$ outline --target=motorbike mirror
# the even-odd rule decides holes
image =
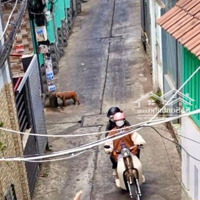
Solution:
[[[104,148],[108,149],[111,148],[110,145],[104,145]]]
[[[138,146],[139,149],[143,149],[145,147],[142,145],[138,145]]]

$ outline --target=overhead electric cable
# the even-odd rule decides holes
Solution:
[[[191,138],[181,135],[182,134],[172,133],[177,136],[191,141],[195,143],[200,144],[200,142],[196,140],[194,140]],[[163,129],[159,127],[154,127],[157,129],[171,133],[171,131],[164,129]]]
[[[71,156],[60,158],[51,159],[45,160],[36,160],[38,161],[34,160],[30,160],[29,162],[34,163],[41,163],[50,162],[61,161],[71,159],[77,157],[82,154],[87,152],[91,151],[91,149],[89,150],[83,151],[79,153],[75,154],[72,154]]]
[[[105,131],[97,132],[82,134],[70,134],[66,135],[54,134],[48,134],[48,135],[46,134],[32,133],[17,131],[14,130],[1,127],[0,126],[0,130],[16,134],[26,135],[30,136],[45,137],[63,138],[76,137],[81,137],[94,135],[98,135],[107,133],[112,132],[112,130],[110,131]],[[147,121],[145,122],[140,122],[140,123],[129,126],[127,127],[131,128],[136,127],[147,122],[149,121]],[[161,119],[152,121],[155,122],[163,121],[166,119],[164,118]]]
[[[90,143],[79,147],[63,151],[55,152],[53,154],[40,156],[34,157],[25,158],[21,157],[9,158],[1,158],[0,161],[25,161],[39,159],[48,158],[53,157],[66,155],[68,154],[86,150],[93,147],[103,144],[108,141],[113,141],[113,140],[121,138],[134,132],[133,131],[133,130],[131,131],[117,134],[98,140],[98,142],[93,142],[91,145]],[[164,109],[172,99],[181,89],[197,72],[200,68],[200,65],[197,70],[186,80],[176,92],[162,108],[162,109],[157,112],[148,122],[135,130],[134,131],[138,131],[139,130],[143,127],[148,126],[151,122],[160,112],[160,111]],[[172,117],[174,121],[175,118],[178,118],[177,119],[183,116],[187,116],[195,114],[200,113],[200,109],[193,111],[192,112],[177,116],[178,117]],[[154,124],[156,124],[155,122]],[[162,124],[162,121],[161,122]]]
[[[55,157],[59,156],[63,156],[68,154],[75,153],[82,151],[87,150],[100,145],[103,144],[108,141],[114,141],[112,140],[117,139],[129,134],[133,132],[134,131],[130,131],[128,132],[127,132],[107,137],[109,138],[104,138],[97,141],[99,142],[92,142],[91,144],[89,143],[79,147],[74,148],[67,150],[66,150],[55,152],[51,154],[41,156],[31,157],[24,158],[22,157],[2,158],[0,158],[0,161],[26,161],[40,159]]]
[[[82,151],[87,150],[105,143],[111,141],[121,138],[134,132],[135,131],[137,131],[144,127],[147,127],[148,125],[149,124],[145,124],[145,126],[141,126],[134,130],[133,130],[126,132],[121,132],[117,134],[110,136],[107,137],[94,142],[83,145],[79,147],[73,148],[72,149],[55,152],[51,154],[39,156],[34,157],[30,157],[26,158],[22,157],[2,158],[0,158],[0,161],[26,161],[42,159],[55,157],[59,156],[63,156],[68,154],[75,153]],[[186,116],[188,116],[194,114],[200,113],[200,109],[193,111],[189,113],[183,114]],[[177,118],[183,117],[181,116],[177,116]],[[161,121],[160,123],[162,123]],[[149,125],[150,127],[150,124]]]
[[[157,118],[157,115],[170,103],[168,102],[172,102],[171,101],[176,95],[177,94],[179,93],[182,88],[186,85],[195,74],[199,71],[200,67],[200,65],[190,76],[189,78],[188,76],[188,78],[179,88],[171,97],[165,104],[158,112],[159,113],[157,113],[150,119],[150,123],[156,116]]]
[[[154,131],[156,131],[160,136],[162,140],[166,153],[168,161],[169,161],[169,164],[174,175],[178,183],[184,190],[185,192],[185,187],[184,189],[183,185],[177,176],[177,175],[174,170],[174,168],[170,159],[170,156],[167,150],[167,148],[165,144],[163,139],[167,139],[162,135],[158,133],[160,132],[157,131],[157,128],[154,127],[150,127],[154,129]],[[186,195],[188,194],[184,193],[186,197],[188,196]]]
[[[188,156],[199,162],[200,162],[200,159],[199,159],[195,157],[189,153],[187,151],[183,146],[176,142],[166,137],[159,133],[159,132],[155,127],[149,126],[149,127],[153,129],[163,138],[175,144],[181,148]]]
[[[66,135],[54,134],[46,134],[32,133],[17,131],[14,130],[1,127],[0,126],[0,130],[8,132],[15,134],[27,135],[29,136],[46,137],[61,138],[78,137],[82,137],[94,135],[98,135],[108,133],[113,131],[105,131],[97,132],[82,134],[70,134]],[[164,118],[154,120],[153,119],[151,123],[157,124],[158,123],[159,125],[159,122],[166,122],[171,121],[177,119],[177,116],[174,117]],[[130,128],[137,127],[140,125],[148,124],[149,121],[144,121],[146,122],[140,122],[140,123],[129,126],[126,127]],[[183,116],[184,118],[185,114],[184,114],[180,116]]]
[[[25,135],[29,135],[45,137],[64,137],[62,138],[67,137],[65,138],[70,137],[79,137],[91,135],[98,134],[107,133],[111,131],[107,131],[95,133],[83,134],[67,135],[48,135],[44,134],[28,133],[22,132],[13,130],[0,127],[0,130],[9,131],[13,133],[23,134]],[[188,82],[198,71],[200,68],[200,66],[199,66],[192,75],[188,78],[172,96],[166,103],[152,118],[145,123],[148,124],[163,110],[169,103],[174,97]],[[133,125],[131,126],[128,127],[133,127],[138,126],[136,125]],[[141,123],[137,124],[141,124],[143,123]]]

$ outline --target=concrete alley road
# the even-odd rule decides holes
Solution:
[[[133,124],[143,120],[139,119],[134,108],[134,101],[152,90],[150,68],[140,42],[140,7],[139,0],[91,0],[87,3],[83,4],[82,12],[76,19],[74,26],[72,35],[70,37],[68,46],[65,50],[65,54],[60,63],[60,70],[56,77],[57,86],[59,91],[75,90],[79,95],[81,104],[75,106],[68,100],[68,107],[52,110],[46,109],[46,121],[49,134],[72,134],[104,131],[107,120],[106,115],[108,109],[112,106],[118,106],[123,109],[129,121]],[[110,159],[105,154],[102,146],[78,156],[74,159],[44,164],[36,188],[33,200],[72,200],[76,192],[83,190],[83,200],[129,200],[128,193],[116,188],[113,180]],[[180,158],[174,145],[161,139],[160,136],[150,129],[140,131],[148,144],[142,153],[142,160],[146,182],[142,187],[143,196],[142,200],[185,200],[186,196],[182,191],[180,181]],[[93,135],[88,137],[61,139],[48,139],[53,151],[65,150],[85,144],[94,141],[104,136]],[[163,130],[160,132],[166,136],[170,137],[169,133]],[[164,125],[159,128],[165,129]],[[77,122],[81,120],[81,124]]]

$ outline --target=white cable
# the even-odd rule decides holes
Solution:
[[[121,138],[134,132],[141,129],[143,127],[141,127],[134,130],[130,131],[113,135],[94,142],[92,143],[87,144],[76,148],[74,148],[67,150],[55,152],[51,154],[47,155],[31,157],[26,158],[22,157],[8,158],[0,158],[0,161],[27,161],[39,159],[49,158],[53,157],[62,156],[69,154],[78,152],[87,150],[105,143],[106,142],[115,140]],[[200,109],[193,111],[189,113],[186,113],[182,115],[176,116],[178,117],[173,117],[173,119],[172,120],[181,118],[181,117],[185,116],[189,116],[195,114],[200,113]],[[145,124],[145,126],[152,126],[152,124]],[[162,120],[161,122],[157,122],[156,124],[163,123]]]
[[[148,121],[150,122],[165,108],[174,97],[182,88],[186,85],[195,74],[199,71],[200,67],[200,65],[192,74],[179,88],[166,103],[158,112],[159,113],[157,113]]]
[[[20,134],[25,135],[31,136],[44,137],[62,138],[77,137],[89,136],[94,135],[98,135],[107,133],[112,132],[112,130],[110,131],[95,132],[93,133],[79,134],[75,134],[71,135],[73,134],[69,135],[71,134],[66,135],[62,135],[56,134],[58,135],[52,134],[48,135],[46,134],[30,133],[25,132],[17,131],[10,129],[0,127],[0,130],[5,131],[12,133]],[[136,124],[129,127],[134,127],[139,125],[142,123],[140,123]]]
[[[36,159],[40,159],[53,157],[65,155],[71,153],[73,153],[89,149],[90,148],[97,146],[104,143],[108,141],[112,141],[119,138],[123,137],[132,133],[133,131],[132,131],[125,133],[120,135],[116,134],[112,136],[102,139],[98,141],[94,142],[90,145],[90,143],[85,145],[78,148],[73,148],[69,150],[56,152],[50,155],[39,156],[35,157],[24,158],[22,157],[8,158],[4,158],[0,159],[0,161],[26,161]],[[163,110],[172,99],[184,86],[197,72],[200,68],[200,65],[197,70],[188,78],[176,92],[162,108],[162,109],[157,112],[147,123],[142,126],[146,126],[150,125],[149,123]],[[200,109],[193,111],[192,112],[177,116],[178,117],[171,117],[174,119],[172,120],[177,119],[183,116],[187,116],[195,114],[200,113]],[[164,121],[161,121],[159,122],[153,124],[159,124],[163,122]],[[141,127],[134,130],[135,131],[139,130],[143,127]],[[169,120],[164,120],[167,121],[171,121],[171,119],[167,119]]]
[[[73,153],[72,155],[67,157],[54,159],[44,160],[37,160],[39,161],[33,160],[28,161],[26,162],[37,163],[41,163],[50,162],[61,161],[66,160],[77,157],[78,156],[84,153],[91,151],[91,148],[90,150],[86,150],[76,154],[74,155]]]
[[[54,157],[67,155],[68,154],[75,153],[81,151],[87,150],[105,143],[105,142],[110,141],[114,141],[112,140],[117,139],[129,134],[133,132],[134,131],[129,131],[131,132],[126,132],[123,134],[111,136],[107,138],[104,138],[93,144],[90,144],[90,143],[79,147],[70,149],[68,150],[55,152],[51,154],[47,155],[31,157],[23,158],[24,157],[7,158],[1,158],[0,161],[27,161],[31,160],[42,159]]]
[[[31,136],[44,137],[62,138],[77,137],[89,136],[94,135],[98,135],[107,133],[112,132],[112,130],[108,131],[104,131],[91,133],[81,134],[75,134],[71,135],[73,134],[64,135],[56,134],[58,135],[52,134],[47,134],[49,135],[45,134],[32,133],[17,131],[14,130],[1,127],[0,126],[0,130],[12,133],[18,134]],[[126,127],[131,128],[136,127],[145,123],[147,123],[150,121],[146,121],[144,122],[140,122],[140,123],[129,126]],[[156,122],[157,121],[161,121],[165,120],[165,118],[161,118],[161,119],[152,120]]]
[[[15,11],[18,1],[19,0],[16,0],[15,4],[8,18],[8,20],[4,30],[1,36],[0,37],[0,41],[1,41],[5,34],[11,19],[14,11]]]
[[[197,110],[189,112],[190,113],[185,113],[181,115],[176,116],[168,118],[164,118],[166,119],[163,121],[161,121],[163,123],[164,123],[168,122],[173,121],[182,117],[184,117],[200,113],[200,109],[197,109]],[[142,125],[145,126],[151,125],[152,126],[160,124],[160,122],[160,121],[157,122],[152,121],[150,124],[148,123]]]
[[[80,137],[84,136],[97,135],[105,133],[113,132],[111,131],[105,131],[93,133],[85,134],[66,135],[49,135],[43,134],[31,133],[27,133],[13,130],[0,127],[0,130],[8,131],[12,133],[16,133],[19,134],[36,136],[45,137],[52,137],[56,138],[60,137],[64,138],[73,137]],[[200,65],[193,73],[180,87],[172,96],[160,110],[148,121],[147,122],[146,124],[150,123],[161,111],[165,108],[177,93],[186,85],[193,76],[197,73],[200,68]],[[129,126],[131,128],[139,125],[143,123],[140,123],[135,125]]]

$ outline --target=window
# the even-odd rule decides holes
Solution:
[[[185,98],[184,107],[185,110],[189,112],[189,111],[193,111],[200,108],[200,71],[198,71],[185,86],[184,85],[183,91],[186,96],[188,95],[193,101],[187,101],[189,100]],[[183,82],[185,82],[200,65],[200,61],[198,58],[185,48],[184,47],[183,54]],[[199,127],[200,127],[200,114],[196,114],[191,116],[192,118]]]

